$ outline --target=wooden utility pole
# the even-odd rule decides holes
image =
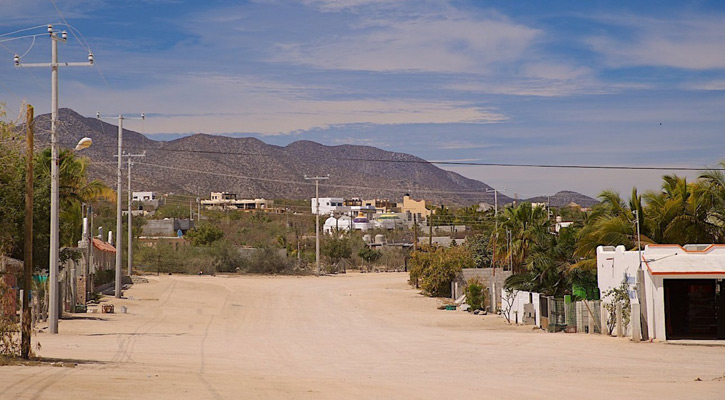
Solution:
[[[418,227],[417,214],[414,213],[413,215],[414,229],[414,242],[413,247],[414,245],[414,251],[417,251],[418,247]]]
[[[29,359],[31,344],[31,326],[32,322],[31,318],[30,297],[32,275],[33,225],[33,164],[34,142],[33,130],[34,112],[32,105],[27,105],[26,128],[26,182],[25,205],[24,246],[24,260],[22,305],[21,348],[21,357],[24,359]]]

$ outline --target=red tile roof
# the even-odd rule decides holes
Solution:
[[[108,252],[115,253],[116,251],[115,247],[110,244],[103,241],[99,239],[93,238],[93,244],[95,248],[104,251]]]

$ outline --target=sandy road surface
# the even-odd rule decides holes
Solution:
[[[509,327],[497,316],[477,317],[460,312],[436,310],[437,300],[422,297],[406,285],[406,274],[353,274],[331,277],[220,277],[172,276],[150,277],[150,283],[133,285],[123,300],[111,299],[118,311],[125,304],[128,314],[87,314],[77,319],[61,321],[59,335],[38,334],[43,356],[77,361],[76,367],[0,367],[0,399],[249,399],[448,398],[452,399],[493,398],[616,398],[724,399],[725,347],[694,347],[663,344],[636,344],[620,339],[578,334],[548,334],[521,327]]]

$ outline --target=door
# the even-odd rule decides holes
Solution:
[[[665,294],[665,319],[667,339],[717,339],[720,335],[722,329],[718,323],[718,308],[725,309],[722,305],[722,299],[719,293],[723,285],[717,286],[718,282],[714,279],[664,279]]]

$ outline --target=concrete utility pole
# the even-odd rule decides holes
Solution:
[[[20,64],[20,56],[14,55],[15,67],[51,67],[51,196],[50,221],[49,280],[49,333],[58,334],[59,304],[58,277],[59,269],[59,155],[57,131],[58,107],[58,70],[60,66],[93,66],[93,53],[88,55],[88,62],[58,63],[58,42],[66,43],[67,39],[67,31],[61,31],[59,38],[58,31],[54,30],[52,25],[48,25],[47,29],[51,42],[51,63],[38,63]]]
[[[121,298],[122,278],[122,231],[123,233],[122,224],[122,168],[123,158],[122,148],[123,122],[125,118],[122,114],[118,114],[118,119],[117,160],[117,185],[116,232],[116,237],[114,245],[116,249],[115,290],[115,298]],[[97,112],[97,118],[101,118],[101,114]],[[141,119],[145,118],[145,114],[141,114]]]
[[[30,295],[32,274],[33,224],[33,164],[34,142],[33,124],[34,118],[34,111],[32,105],[27,105],[26,130],[26,182],[25,205],[24,248],[24,262],[22,299],[21,350],[21,358],[25,359],[29,359],[31,344],[32,320],[31,322]]]
[[[128,213],[127,217],[128,233],[128,245],[127,243],[128,251],[128,261],[127,259],[128,269],[127,273],[129,277],[132,275],[133,257],[133,245],[132,222],[132,194],[131,185],[132,177],[131,168],[132,166],[131,157],[145,157],[145,152],[141,154],[126,154],[123,156],[127,157],[127,163],[128,167],[127,174],[128,188],[127,186],[128,196],[128,207],[127,205]]]
[[[121,298],[121,287],[122,273],[121,269],[122,259],[122,207],[121,203],[122,195],[122,142],[123,120],[123,115],[119,113],[118,120],[118,124],[117,175],[117,207],[116,230],[116,240],[114,244],[116,249],[116,260],[115,283],[115,298]]]
[[[329,175],[324,176],[308,177],[307,176],[303,177],[307,180],[315,180],[316,202],[316,263],[317,275],[320,276],[320,239],[319,234],[320,230],[319,223],[320,210],[319,203],[319,181],[329,179]]]

